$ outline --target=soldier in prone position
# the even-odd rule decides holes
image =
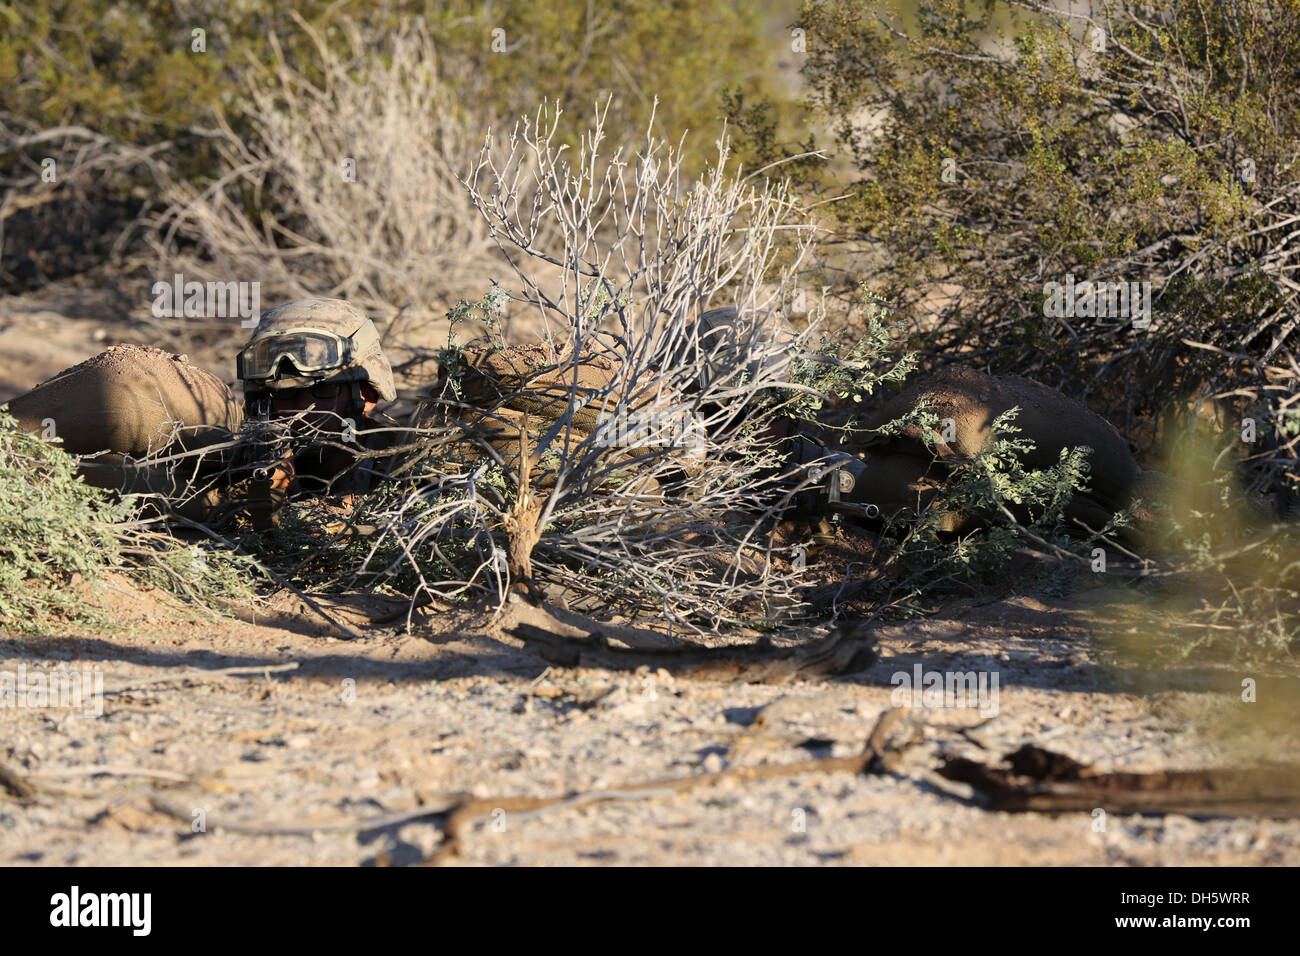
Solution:
[[[78,468],[89,483],[121,492],[159,494],[174,510],[196,521],[215,521],[229,514],[233,505],[247,507],[257,523],[265,522],[276,505],[294,492],[364,492],[374,483],[374,470],[365,466],[364,451],[382,443],[372,416],[378,403],[396,398],[393,375],[373,323],[359,308],[338,299],[303,299],[267,311],[237,358],[237,372],[246,389],[243,407],[219,378],[162,349],[115,346],[44,382],[9,402],[9,411],[25,430],[44,433],[52,429],[68,452],[82,457]],[[306,447],[288,451],[283,429],[261,429],[275,438],[239,441],[240,432],[259,434],[253,423],[292,419],[299,435],[308,435]],[[350,452],[343,444],[355,444],[362,452]]]
[[[66,451],[82,456],[81,469],[91,483],[128,493],[146,491],[161,494],[175,510],[195,520],[212,520],[230,512],[231,501],[248,506],[256,522],[266,521],[274,507],[294,493],[361,492],[372,488],[377,474],[363,455],[386,444],[373,416],[378,403],[396,399],[394,378],[373,323],[360,309],[342,300],[313,298],[292,302],[267,311],[238,357],[237,370],[246,394],[242,409],[220,379],[161,349],[114,347],[43,383],[9,403],[10,411],[25,429],[41,432],[52,421]],[[951,427],[927,442],[916,428],[897,436],[872,438],[862,458],[828,450],[788,422],[779,422],[770,437],[786,452],[786,480],[812,486],[795,500],[796,510],[810,517],[842,510],[872,518],[919,511],[932,498],[954,464],[980,451],[995,417],[1013,406],[1020,406],[1019,428],[1036,446],[1026,465],[1043,468],[1056,462],[1063,447],[1085,445],[1091,448],[1091,488],[1071,501],[1067,514],[1097,529],[1130,500],[1141,470],[1112,426],[1060,392],[1015,376],[998,377],[958,368],[921,380],[887,403],[866,422],[872,430],[903,415],[922,400]],[[279,442],[235,441],[240,430],[257,432],[254,423],[289,419],[319,439],[290,454]],[[729,351],[710,346],[734,334],[738,316],[733,307],[709,310],[698,319],[697,342],[724,364]],[[964,531],[979,519],[973,515],[944,515],[944,530]],[[242,466],[241,488],[211,476],[238,474]],[[354,436],[360,452],[347,449]]]
[[[1133,500],[1134,494],[1150,473],[1144,474],[1123,439],[1109,422],[1059,391],[1020,376],[996,376],[960,367],[942,370],[912,384],[868,417],[864,427],[875,434],[865,441],[862,457],[829,450],[789,420],[777,421],[772,436],[785,450],[789,480],[812,485],[796,499],[796,512],[809,519],[841,512],[871,519],[919,512],[934,499],[955,466],[979,453],[990,436],[994,419],[1014,407],[1020,408],[1015,425],[1035,446],[1021,458],[1027,469],[1045,469],[1059,462],[1063,450],[1086,445],[1090,470],[1088,490],[1076,493],[1064,510],[1073,530],[1082,531],[1076,521],[1097,531]],[[733,338],[739,314],[733,306],[707,310],[700,318],[699,341]],[[903,417],[918,405],[925,405],[941,423],[940,430],[927,436],[915,425],[894,436],[879,434],[879,428]],[[980,515],[946,513],[940,516],[940,530],[958,533],[968,532],[980,524]],[[782,323],[776,334],[793,340],[795,333]],[[728,349],[713,350],[725,363]]]

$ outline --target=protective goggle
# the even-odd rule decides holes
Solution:
[[[300,373],[308,375],[325,372],[347,366],[354,361],[356,353],[355,342],[330,332],[313,329],[291,329],[269,334],[249,343],[239,354],[237,362],[239,379],[257,381],[273,378],[280,363],[287,359]]]

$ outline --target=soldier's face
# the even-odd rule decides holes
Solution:
[[[362,415],[369,415],[376,406],[373,388],[367,382],[361,385],[362,409],[352,407],[350,386],[342,383],[329,383],[301,389],[279,391],[272,395],[270,410],[272,418],[291,418],[305,411],[309,413],[302,418],[306,426],[315,429],[337,431],[340,427],[340,420],[355,415],[359,410]]]
[[[276,392],[271,399],[271,417],[276,418],[289,418],[305,411],[309,412],[302,419],[307,427],[322,430],[337,430],[340,426],[340,419],[347,417],[350,403],[349,390],[346,385],[333,383],[306,388]]]

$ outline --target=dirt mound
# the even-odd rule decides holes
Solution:
[[[8,403],[11,412],[25,429],[40,432],[50,420],[65,449],[73,454],[90,454],[105,450],[138,457],[168,445],[177,427],[186,429],[186,444],[196,444],[238,428],[242,413],[230,389],[212,374],[188,363],[186,357],[155,348],[117,345],[57,375]]]

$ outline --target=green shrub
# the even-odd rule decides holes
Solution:
[[[363,0],[307,0],[290,6],[265,0],[236,4],[208,4],[194,14],[165,0],[126,3],[116,0],[55,1],[44,5],[0,3],[0,87],[5,88],[4,115],[30,129],[83,125],[115,139],[141,146],[172,140],[178,144],[173,156],[196,182],[212,173],[203,145],[216,111],[228,110],[239,77],[253,62],[270,63],[278,51],[309,74],[315,45],[294,16],[321,31],[339,53],[347,49],[344,21],[356,21],[375,43],[415,17],[423,18],[451,71],[466,109],[505,126],[546,97],[570,111],[565,130],[573,139],[597,100],[612,94],[611,127],[644,131],[657,96],[659,120],[670,130],[690,132],[688,142],[701,157],[716,138],[724,88],[739,86],[755,96],[780,93],[771,80],[771,48],[763,36],[763,14],[749,5],[721,6],[685,0],[650,5],[624,0],[594,6],[583,0],[564,0],[543,4],[512,0],[497,4],[403,0],[376,4]],[[205,30],[206,53],[192,50],[194,29]],[[493,50],[496,29],[503,30],[504,53]]]
[[[110,502],[105,492],[85,485],[76,474],[74,459],[57,447],[19,429],[11,416],[0,411],[0,527],[0,624],[7,628],[44,630],[52,612],[78,616],[84,612],[78,600],[65,587],[75,574],[94,581],[105,568],[121,563],[120,545],[112,530],[112,523],[126,518],[130,510],[124,505]]]
[[[1046,4],[925,0],[906,21],[891,17],[882,5],[843,0],[807,0],[796,22],[807,31],[806,80],[852,171],[845,200],[830,205],[872,288],[888,297],[918,333],[913,345],[936,361],[971,361],[1001,372],[1021,372],[1088,400],[1130,434],[1187,394],[1251,389],[1276,425],[1279,393],[1267,379],[1295,354],[1300,296],[1289,275],[1300,262],[1286,225],[1300,210],[1295,145],[1300,133],[1300,88],[1292,79],[1300,54],[1300,2],[1276,0],[1240,5],[1167,0],[1133,6],[1095,2],[1065,15]],[[1045,316],[1046,283],[1067,277],[1150,283],[1154,323],[1143,331],[1128,317]]]
[[[88,485],[77,475],[76,460],[55,444],[21,429],[7,411],[0,407],[0,628],[22,633],[46,633],[55,623],[108,624],[98,610],[68,585],[78,579],[96,583],[108,570],[117,570],[148,585],[165,587],[198,603],[210,605],[220,597],[248,597],[256,570],[252,562],[219,549],[191,545],[151,530],[139,520],[139,502],[131,499],[119,500],[105,491]]]
[[[1089,450],[1085,445],[1063,450],[1060,460],[1048,469],[1026,469],[1022,459],[1035,447],[1013,423],[1020,409],[1014,407],[996,418],[984,448],[970,460],[959,463],[918,517],[894,521],[883,531],[887,554],[874,593],[879,600],[909,601],[911,596],[932,596],[956,589],[965,590],[995,586],[1010,588],[1033,584],[1058,593],[1069,589],[1096,542],[1129,521],[1122,513],[1088,539],[1069,534],[1065,509],[1074,494],[1088,490]],[[979,519],[977,529],[960,535],[944,531],[946,517],[961,514]],[[895,431],[906,421],[937,425],[934,414],[918,409],[889,427]],[[929,440],[933,430],[927,426],[918,432]]]

